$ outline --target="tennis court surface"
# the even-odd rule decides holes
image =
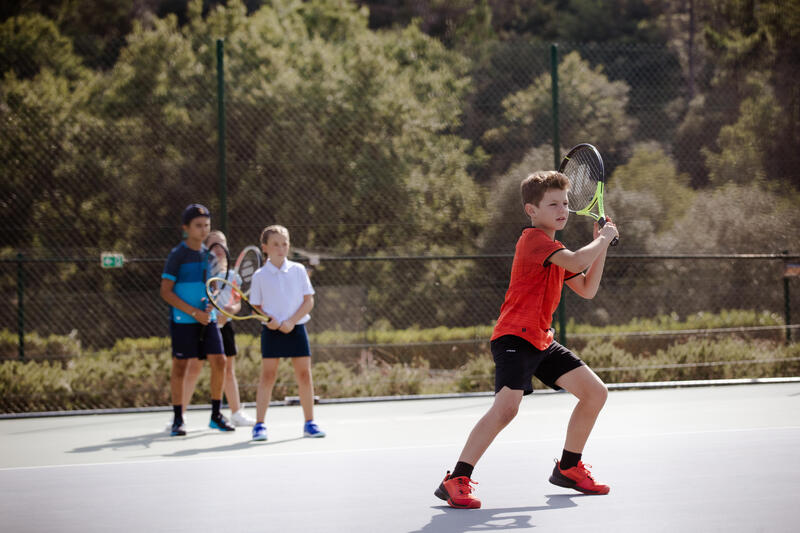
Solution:
[[[447,469],[453,466],[469,431],[493,400],[488,397],[318,405],[315,418],[328,435],[326,439],[301,439],[301,407],[272,407],[268,415],[269,442],[252,443],[248,427],[224,434],[207,429],[208,411],[189,411],[187,437],[171,439],[165,431],[168,412],[1,420],[0,425],[0,508],[5,532],[140,532],[144,531],[241,532],[366,532],[601,531],[630,532],[658,531],[795,532],[800,524],[800,383],[786,383],[673,389],[612,391],[584,455],[598,480],[612,487],[608,496],[586,496],[548,484],[547,479],[562,446],[565,427],[575,399],[566,394],[538,392],[524,399],[518,417],[503,431],[475,470],[478,497],[484,502],[480,510],[452,510],[432,494]]]

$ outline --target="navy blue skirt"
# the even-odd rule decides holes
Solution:
[[[270,330],[266,326],[262,326],[261,333],[261,348],[262,358],[301,357],[311,355],[307,332],[304,324],[300,324],[295,326],[293,330],[287,334],[276,330]]]

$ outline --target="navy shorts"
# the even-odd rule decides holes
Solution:
[[[532,380],[534,376],[550,388],[557,390],[562,389],[555,384],[560,377],[568,372],[585,364],[569,350],[556,342],[552,342],[545,350],[539,350],[526,340],[513,335],[505,335],[491,341],[491,349],[495,363],[495,394],[505,386],[513,390],[523,390],[525,396],[533,392]]]
[[[293,330],[287,334],[276,330],[271,330],[265,326],[262,326],[261,333],[261,346],[262,358],[301,357],[311,355],[308,337],[304,324],[295,325]]]
[[[219,328],[221,334],[224,350],[224,354],[229,357],[235,356],[237,353],[237,349],[233,327],[231,321],[229,321],[221,328]]]
[[[170,331],[172,342],[172,357],[179,359],[197,358],[203,360],[210,354],[223,354],[223,343],[219,328],[213,322],[206,327],[199,323],[179,324],[170,321]],[[200,342],[201,334],[205,328],[203,343]]]

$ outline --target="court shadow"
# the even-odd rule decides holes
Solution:
[[[557,495],[547,495],[546,505],[539,506],[500,508],[462,509],[454,509],[446,505],[435,506],[432,508],[443,510],[443,514],[434,515],[429,523],[422,528],[410,533],[460,533],[474,531],[481,531],[524,529],[535,527],[531,521],[535,512],[548,510],[569,508],[578,506],[572,499],[590,496],[583,494],[559,494]]]
[[[290,438],[260,442],[255,442],[251,440],[244,441],[240,441],[220,446],[203,448],[188,449],[180,450],[167,454],[163,454],[164,457],[181,457],[194,456],[206,453],[211,453],[237,451],[251,449],[257,447],[273,446],[295,441],[303,440],[303,437]]]
[[[133,447],[138,448],[150,448],[153,442],[175,440],[175,437],[171,437],[168,433],[162,431],[160,432],[126,437],[114,438],[105,443],[89,446],[79,447],[69,451],[66,453],[86,453],[95,452],[107,449],[114,450]],[[179,438],[182,440],[198,438],[203,436],[204,432],[198,432],[194,433],[190,432],[185,436]]]

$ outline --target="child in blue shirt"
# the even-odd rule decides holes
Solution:
[[[160,295],[170,306],[170,331],[172,342],[171,392],[174,415],[170,436],[181,436],[186,434],[182,411],[182,400],[188,363],[190,359],[206,357],[211,365],[211,396],[212,412],[209,427],[223,431],[231,431],[235,429],[220,412],[225,366],[222,338],[215,322],[216,316],[206,299],[204,273],[207,260],[206,248],[203,242],[210,232],[210,213],[207,208],[199,204],[192,204],[183,211],[182,223],[185,239],[169,253],[162,275]]]

